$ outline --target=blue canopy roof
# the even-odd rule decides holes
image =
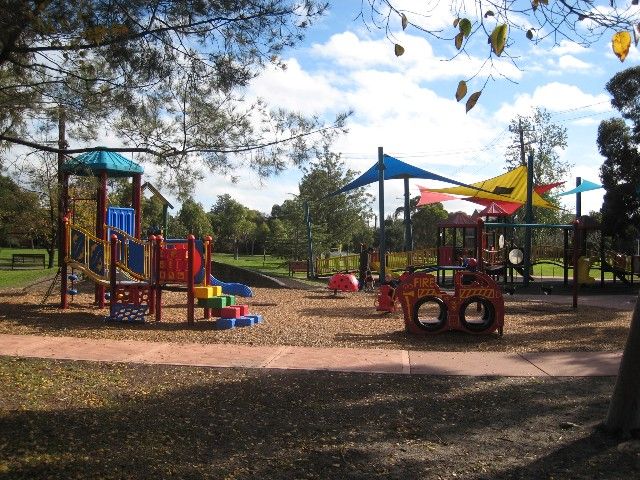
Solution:
[[[411,178],[418,178],[436,180],[467,187],[468,185],[422,169],[408,164],[384,153],[384,180]],[[379,175],[378,164],[377,162],[360,176],[340,189],[327,196],[331,196],[346,192],[379,181]],[[475,186],[470,188],[478,189]]]
[[[98,147],[92,151],[84,153],[64,163],[62,168],[63,172],[69,173],[82,176],[95,176],[105,171],[111,177],[129,177],[138,174],[142,174],[144,171],[143,167],[118,153],[109,150],[105,147]]]
[[[581,184],[573,189],[566,192],[560,193],[559,196],[563,196],[572,194],[581,193],[591,190],[602,188],[602,185],[597,184],[593,182],[586,180],[582,180]]]

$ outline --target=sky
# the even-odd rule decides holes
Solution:
[[[515,60],[503,56],[495,62],[494,81],[488,82],[475,108],[465,114],[464,101],[457,103],[454,97],[458,81],[472,77],[487,57],[489,45],[479,37],[471,43],[468,55],[457,55],[452,41],[436,40],[411,27],[402,33],[399,19],[393,17],[390,25],[394,40],[386,39],[384,31],[368,27],[358,17],[361,0],[335,0],[326,17],[311,27],[302,43],[282,56],[288,67],[285,71],[269,67],[244,92],[250,98],[261,97],[271,104],[330,120],[336,113],[350,109],[354,111],[347,124],[349,132],[337,139],[333,148],[351,169],[362,173],[376,162],[378,147],[383,147],[384,152],[413,165],[459,181],[471,183],[505,173],[504,152],[515,143],[506,126],[518,115],[530,115],[535,107],[543,107],[552,114],[552,122],[567,128],[568,147],[559,154],[573,165],[564,191],[574,188],[576,175],[599,184],[599,168],[603,160],[597,151],[596,138],[599,121],[618,115],[611,107],[605,84],[616,72],[638,64],[638,53],[634,46],[623,64],[612,53],[609,33],[601,42],[585,48],[561,39],[557,46],[545,41],[536,46],[524,38],[524,32],[509,33],[517,41],[507,49]],[[194,197],[208,210],[220,194],[228,194],[246,206],[269,214],[271,207],[297,194],[301,171],[292,168],[277,177],[260,181],[249,169],[233,172],[241,180],[235,185],[226,177],[213,173],[197,186]],[[393,180],[385,183],[385,204],[389,213],[402,204],[403,181]],[[433,12],[432,25],[444,28],[445,33],[455,33],[452,24],[454,15],[444,8]],[[597,190],[582,194],[583,213],[600,208],[604,191]],[[446,210],[472,212],[476,205],[463,201],[444,202]],[[419,195],[418,185],[429,187],[447,186],[431,181],[414,179],[410,181],[411,196]],[[479,90],[487,78],[481,74],[469,83],[469,92]],[[575,195],[564,197],[563,207],[574,213]],[[405,47],[404,55],[395,57],[393,41]],[[371,209],[377,214],[377,184],[368,188],[376,199]],[[417,3],[397,0],[396,5]]]

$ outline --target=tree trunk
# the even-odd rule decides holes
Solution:
[[[239,256],[238,249],[239,249],[238,240],[234,240],[234,260],[238,260]]]
[[[610,432],[627,436],[633,431],[640,429],[640,326],[640,299],[636,303],[633,313],[630,328],[622,358],[615,386],[604,427]]]

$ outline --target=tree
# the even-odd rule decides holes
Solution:
[[[630,127],[621,119],[611,119],[602,121],[599,127],[597,140],[599,151],[606,158],[600,169],[600,176],[605,192],[602,208],[602,223],[604,233],[613,237],[621,250],[626,246],[626,250],[631,251],[633,240],[637,237],[640,226],[640,197],[637,189],[640,184],[640,155],[638,151],[638,144],[635,140]]]
[[[448,214],[441,203],[435,203],[421,207],[413,214],[412,219],[414,244],[416,249],[434,247],[437,245],[438,228],[438,222],[447,219]]]
[[[215,235],[214,240],[218,249],[223,250],[232,248],[236,259],[238,256],[238,247],[247,229],[251,227],[250,223],[247,220],[249,209],[233,199],[227,194],[219,195],[215,205],[211,209],[209,213],[209,218]]]
[[[634,67],[617,74],[607,83],[606,88],[612,96],[612,105],[620,111],[623,119],[609,119],[601,123],[598,132],[598,147],[605,160],[601,168],[601,179],[606,192],[602,209],[603,225],[608,232],[628,230],[630,226],[637,232],[640,209],[638,186],[640,182],[640,158],[638,152],[638,142],[640,138],[640,68]],[[640,430],[640,339],[640,301],[637,301],[632,317],[631,324],[614,390],[604,425],[607,430],[627,436],[632,432]],[[629,120],[631,127],[623,120]]]
[[[44,231],[43,225],[45,216],[39,202],[38,195],[33,192],[26,191],[10,178],[6,176],[0,175],[0,242],[7,243],[11,234],[28,237],[33,246],[33,241],[36,236]]]
[[[536,108],[530,116],[522,117],[520,116],[511,120],[509,128],[513,136],[512,146],[505,153],[507,171],[526,164],[526,160],[522,155],[522,146],[532,148],[534,153],[533,166],[534,185],[542,185],[564,181],[573,165],[567,160],[562,160],[559,154],[567,145],[567,131],[565,127],[552,123],[550,113],[542,108]],[[537,223],[555,224],[559,223],[560,210],[534,207],[534,217]],[[540,242],[549,240],[548,236],[555,233],[547,229],[535,231],[536,241]],[[560,204],[558,194],[552,191],[543,195],[546,200],[558,208]],[[521,208],[513,215],[516,223],[524,222],[525,209]]]
[[[591,45],[607,34],[612,34],[612,49],[622,62],[627,57],[632,39],[637,40],[638,9],[628,7],[628,2],[619,2],[615,0],[582,0],[564,1],[532,0],[524,5],[516,2],[483,2],[479,0],[468,2],[449,2],[437,0],[430,0],[419,6],[397,0],[367,0],[362,4],[360,17],[368,28],[384,30],[393,47],[396,56],[404,55],[405,49],[400,43],[395,32],[407,29],[414,29],[433,39],[455,47],[458,55],[465,54],[471,46],[485,46],[487,58],[478,71],[470,72],[468,78],[460,81],[455,91],[455,97],[459,101],[467,96],[468,83],[475,78],[481,85],[479,89],[467,97],[466,106],[467,111],[473,108],[490,79],[504,77],[497,65],[501,56],[517,66],[518,58],[511,55],[511,48],[521,40],[537,44],[546,43],[554,45],[565,38],[584,46]],[[450,29],[442,28],[443,7],[450,6],[451,25]],[[403,5],[411,5],[412,10],[404,9]]]
[[[55,148],[30,138],[30,119],[43,114],[57,119],[59,115],[72,126],[71,137],[81,139],[94,138],[97,125],[107,126],[133,146],[117,150],[143,153],[172,176],[163,176],[168,183],[185,192],[191,184],[189,180],[207,170],[230,171],[236,160],[246,159],[262,176],[278,172],[292,163],[297,165],[307,160],[307,148],[313,132],[342,127],[346,114],[339,114],[332,125],[325,126],[319,120],[272,108],[260,101],[253,104],[246,103],[241,90],[269,63],[284,67],[279,57],[283,50],[296,44],[309,26],[324,14],[327,4],[313,0],[240,0],[235,2],[176,0],[132,0],[125,2],[106,0],[3,0],[0,30],[0,141],[52,152],[77,153],[88,149]]]
[[[308,202],[313,225],[314,243],[314,249],[317,253],[327,251],[331,246],[340,245],[350,245],[354,250],[358,250],[360,243],[370,243],[371,237],[367,224],[367,219],[371,216],[370,207],[372,199],[362,188],[356,189],[337,195],[326,197],[331,193],[338,190],[356,178],[356,172],[346,168],[339,155],[331,151],[331,143],[327,139],[320,149],[315,152],[316,160],[303,169],[304,174],[299,184],[298,221],[304,236],[306,235],[302,202]]]
[[[211,233],[211,224],[208,216],[200,203],[190,198],[184,201],[180,210],[177,216],[178,221],[181,223],[189,234],[193,234],[197,238],[202,238]]]

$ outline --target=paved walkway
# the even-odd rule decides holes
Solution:
[[[282,346],[249,346],[245,345],[165,343],[66,337],[8,335],[0,335],[0,355],[55,359],[197,366],[206,367],[257,368],[398,374],[433,375],[541,377],[587,376],[613,376],[617,373],[622,352],[524,353],[520,354],[499,352],[432,352],[378,349],[324,348]]]

